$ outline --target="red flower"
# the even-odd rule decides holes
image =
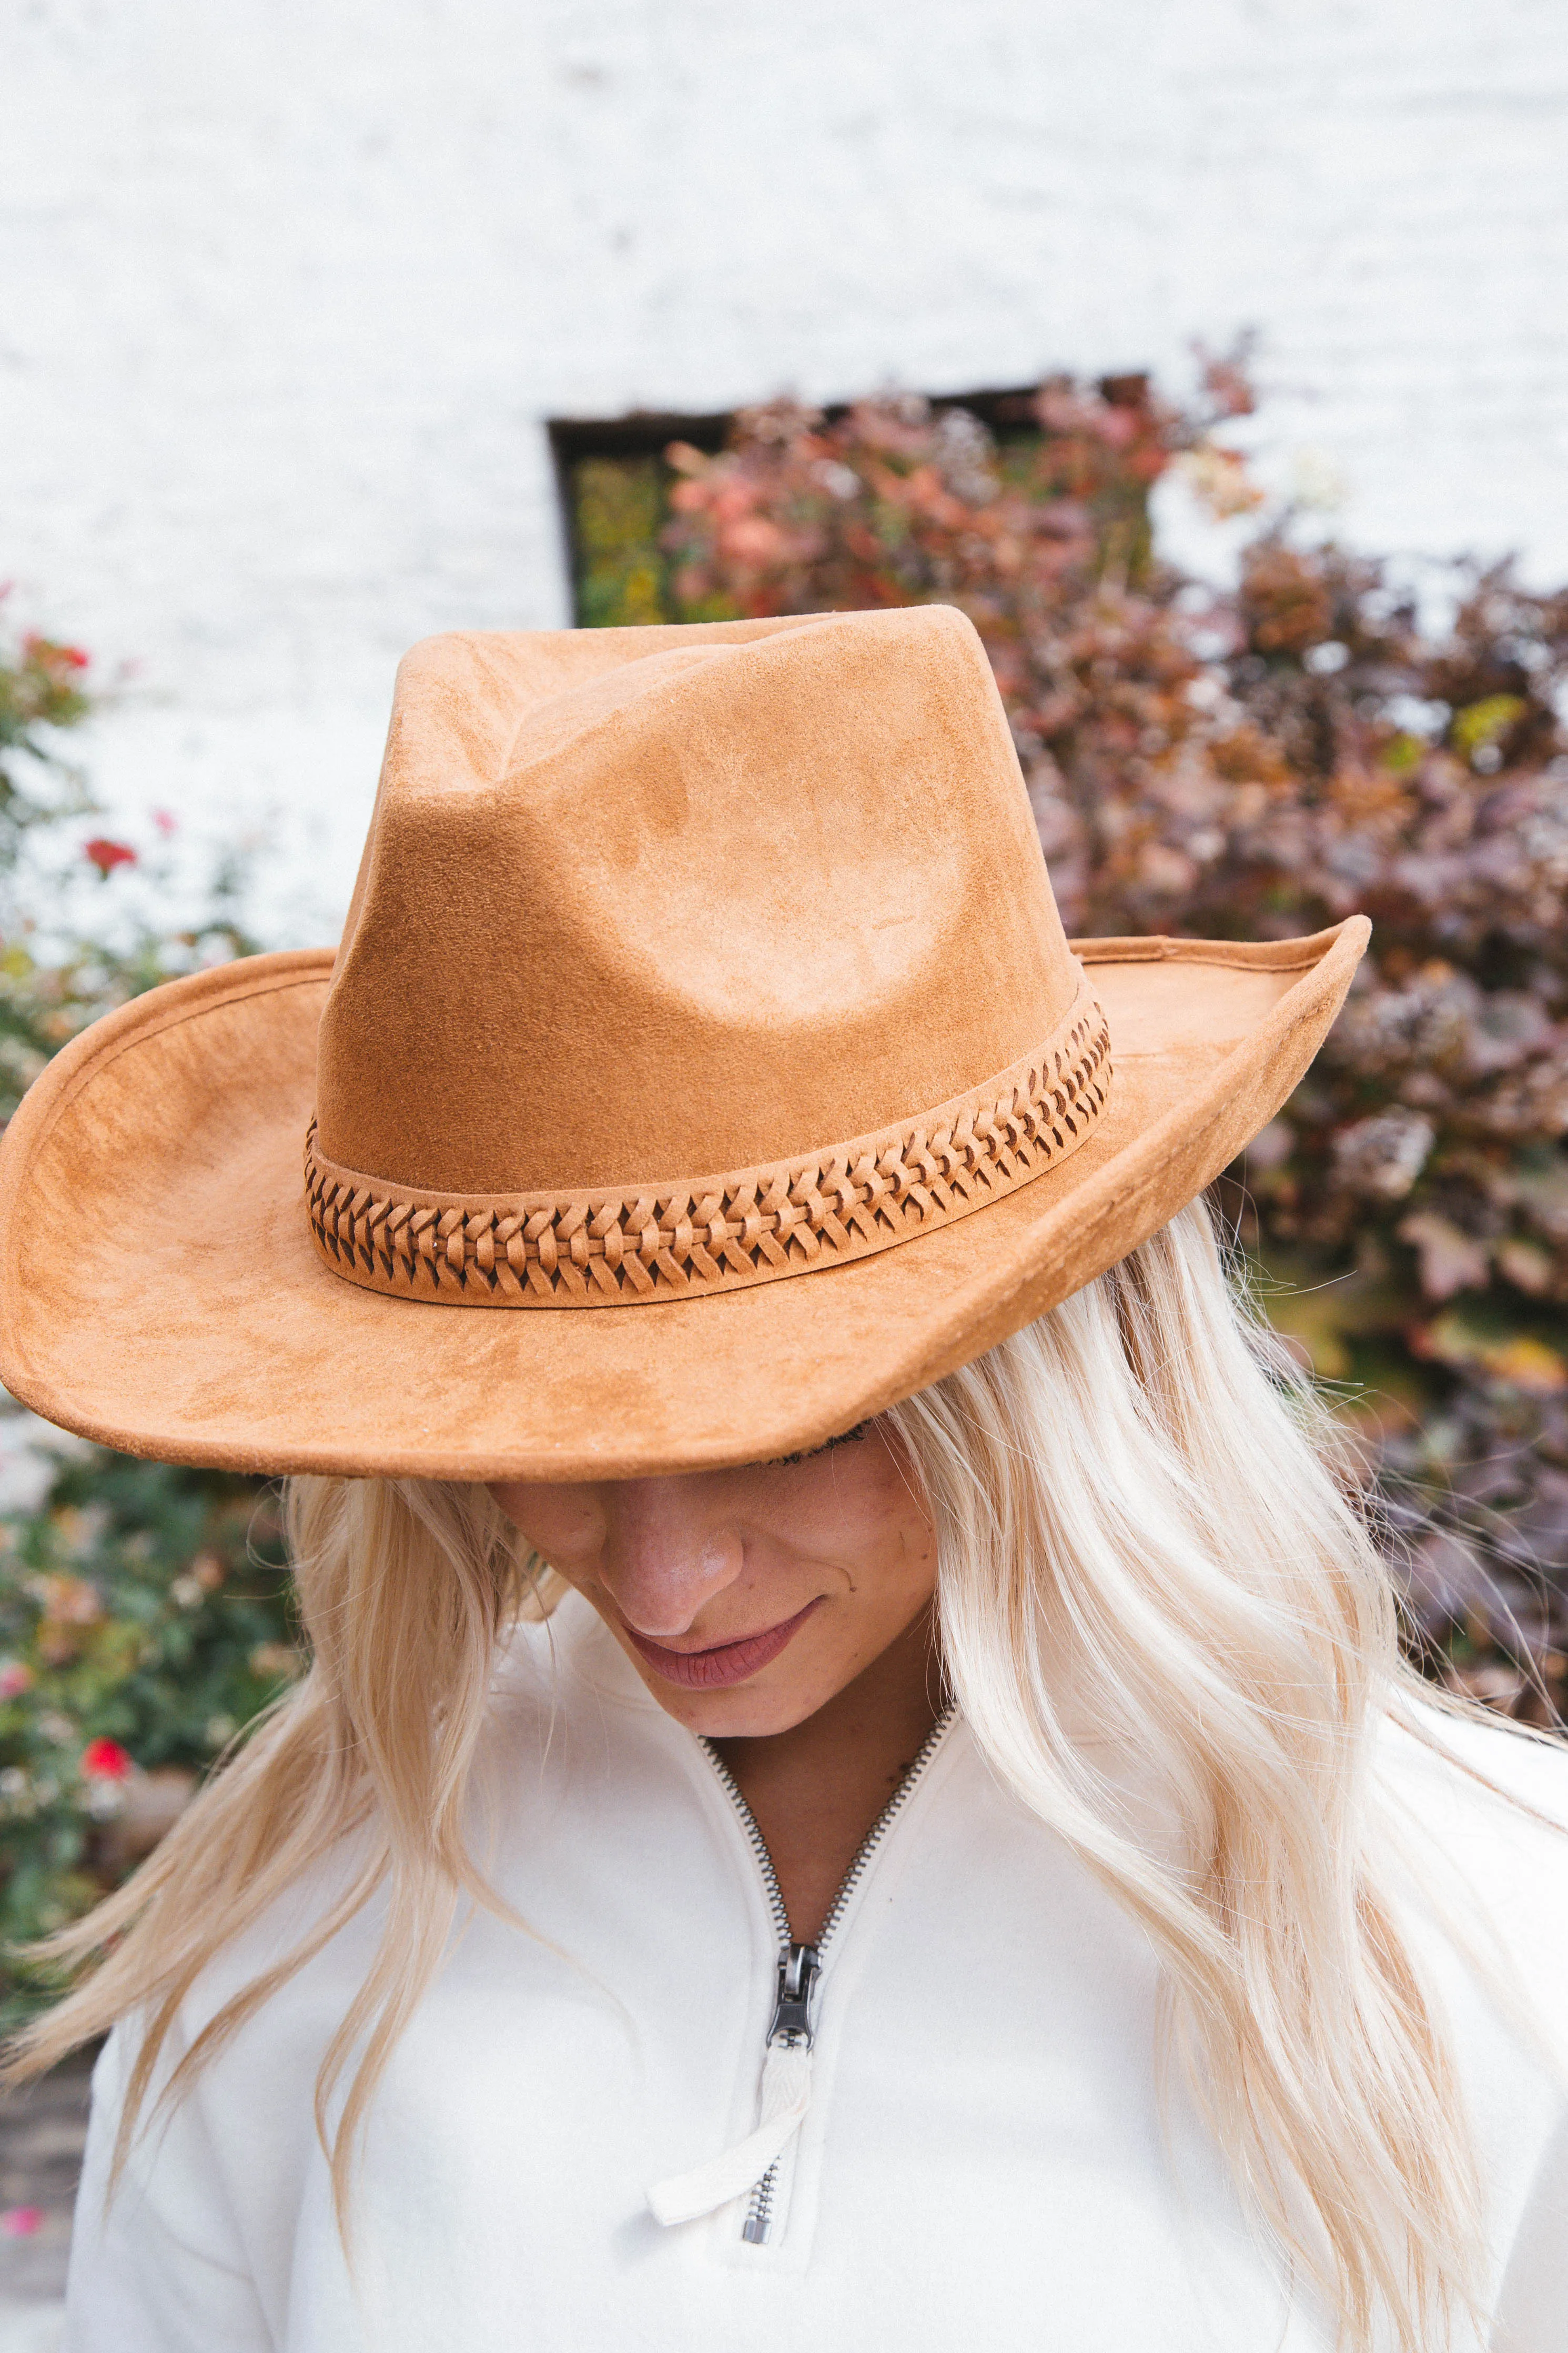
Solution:
[[[129,1753],[121,1744],[107,1736],[99,1736],[90,1741],[82,1753],[79,1769],[85,1778],[121,1782],[128,1778],[132,1768],[132,1761]]]
[[[0,2229],[7,2237],[28,2237],[37,2234],[46,2220],[45,2210],[36,2206],[21,2206],[8,2209],[0,2214]]]
[[[97,868],[104,879],[118,866],[137,862],[137,853],[130,846],[100,836],[89,840],[84,846],[84,854]]]
[[[79,647],[50,640],[34,632],[24,638],[24,651],[28,659],[46,670],[82,670],[89,665],[90,657]]]

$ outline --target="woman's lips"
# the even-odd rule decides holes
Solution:
[[[714,1689],[739,1683],[759,1672],[781,1653],[824,1597],[818,1596],[793,1617],[758,1633],[733,1641],[691,1651],[675,1651],[647,1637],[628,1626],[626,1630],[639,1654],[665,1678],[688,1688]]]

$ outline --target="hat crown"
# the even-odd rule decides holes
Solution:
[[[978,636],[952,607],[702,627],[433,638],[401,665],[377,807],[319,1038],[317,1115],[324,1155],[386,1183],[469,1196],[616,1187],[780,1161],[910,1119],[1004,1071],[1061,1026],[1081,978],[1064,939],[1004,712]]]

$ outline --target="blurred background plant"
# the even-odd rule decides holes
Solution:
[[[61,1465],[38,1506],[0,1521],[0,1931],[8,1946],[60,1926],[120,1882],[176,1817],[205,1769],[296,1672],[280,1532],[268,1497],[246,1480],[138,1462],[95,1449]],[[0,2000],[0,2031],[10,2031],[47,1991],[47,1979],[11,1965]]]
[[[92,892],[86,921],[79,920],[81,896],[50,881],[48,920],[40,924],[38,902],[47,887],[25,865],[42,839],[72,836],[73,822],[95,813],[82,768],[70,755],[69,734],[113,696],[89,683],[90,658],[81,648],[32,632],[19,633],[0,628],[0,1124],[10,1117],[21,1095],[54,1053],[92,1018],[165,978],[255,948],[239,917],[243,870],[236,857],[221,860],[193,921],[165,925]],[[152,821],[158,842],[152,854],[100,834],[80,844],[80,866],[94,872],[100,887],[123,870],[142,870],[160,880],[157,859],[176,828],[168,816],[156,812]]]
[[[90,658],[79,648],[32,632],[0,640],[0,860],[7,870],[14,861],[16,840],[29,827],[85,810],[89,805],[81,772],[61,754],[58,733],[80,723],[93,707],[84,681]],[[0,590],[0,606],[9,593]]]
[[[5,1423],[7,1493],[0,1505],[0,1952],[64,1923],[120,1881],[170,1823],[216,1756],[298,1670],[279,1530],[270,1497],[258,1481],[141,1462],[68,1441],[52,1449],[40,1428],[13,1408]],[[18,863],[34,836],[92,815],[86,782],[61,739],[95,709],[89,658],[79,649],[31,634],[0,638],[0,1118],[8,1118],[29,1082],[85,1023],[159,981],[252,946],[236,917],[237,872],[221,870],[195,922],[169,931],[125,914],[106,894],[91,934],[39,929],[15,903]],[[47,1995],[44,1979],[0,1958],[0,2034],[10,2030]],[[93,835],[79,854],[107,895],[116,874],[142,861],[131,844]]]
[[[1568,594],[1529,594],[1506,565],[1454,565],[1419,604],[1385,565],[1313,541],[1300,515],[1267,510],[1226,428],[1253,406],[1240,357],[1209,362],[1189,406],[1162,401],[1142,377],[1045,384],[1011,436],[915,399],[872,400],[835,417],[782,403],[742,414],[721,454],[671,446],[662,548],[673,610],[687,616],[759,615],[945,599],[971,615],[993,659],[1068,931],[1267,937],[1313,930],[1360,909],[1374,923],[1373,946],[1325,1054],[1224,1188],[1262,1302],[1359,1429],[1408,1578],[1412,1640],[1433,1671],[1523,1716],[1548,1721],[1563,1698],[1568,1651]],[[1150,489],[1173,468],[1216,517],[1257,516],[1234,587],[1206,586],[1159,559],[1148,522]]]

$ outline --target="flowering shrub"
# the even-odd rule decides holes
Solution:
[[[256,1481],[141,1463],[94,1449],[64,1460],[39,1508],[0,1515],[0,1953],[64,1923],[113,1886],[167,1828],[216,1755],[297,1670],[278,1525],[267,1493]],[[8,1117],[29,1081],[89,1019],[174,973],[248,946],[220,901],[194,929],[166,936],[143,931],[118,951],[87,939],[40,961],[26,922],[10,913],[0,946],[0,1117]],[[86,654],[35,637],[0,648],[0,879],[12,873],[24,831],[87,810],[85,789],[53,740],[90,709]],[[12,1966],[0,1971],[0,2032],[16,2024],[47,1992],[37,1977]],[[96,838],[84,850],[107,882],[137,855],[128,844]]]
[[[1407,1538],[1414,1629],[1437,1666],[1501,1704],[1541,1716],[1562,1693],[1568,1651],[1568,745],[1560,714],[1568,681],[1568,596],[1527,594],[1506,565],[1454,569],[1452,621],[1430,631],[1383,564],[1293,541],[1289,517],[1261,518],[1235,593],[1215,594],[1159,561],[1148,530],[1147,490],[1173,465],[1217,512],[1242,514],[1259,503],[1223,427],[1251,405],[1240,370],[1221,363],[1188,412],[1159,401],[1143,380],[1044,385],[1034,403],[1035,438],[1000,444],[972,417],[906,399],[862,404],[837,423],[787,404],[744,414],[718,458],[676,446],[667,554],[689,612],[763,614],[943,599],[967,611],[988,646],[1068,930],[1268,937],[1314,929],[1359,909],[1373,918],[1373,944],[1338,1028],[1311,1073],[1232,1176],[1228,1198],[1268,1308],[1367,1431],[1394,1530]]]
[[[51,822],[87,807],[80,774],[62,757],[53,738],[86,717],[91,706],[85,678],[90,660],[80,649],[31,631],[0,648],[0,867],[12,863],[16,839],[32,825]]]
[[[174,932],[116,926],[118,945],[95,937],[67,941],[40,957],[31,917],[9,903],[24,839],[36,828],[85,815],[92,808],[80,771],[64,756],[58,738],[96,708],[87,653],[34,634],[0,638],[0,1122],[8,1119],[27,1087],[57,1051],[98,1015],[171,976],[254,948],[232,913],[236,877],[220,871],[208,903],[194,924]],[[139,863],[133,845],[98,835],[84,843],[82,854],[107,884],[118,870]],[[153,824],[164,839],[175,829],[173,818],[155,810]]]
[[[0,1942],[8,1947],[60,1925],[117,1883],[168,1824],[216,1755],[296,1672],[279,1529],[269,1496],[247,1480],[132,1461],[97,1450],[64,1465],[44,1509],[0,1522]],[[13,1980],[0,2010],[0,2026],[13,2024],[39,1989],[34,1979]]]

